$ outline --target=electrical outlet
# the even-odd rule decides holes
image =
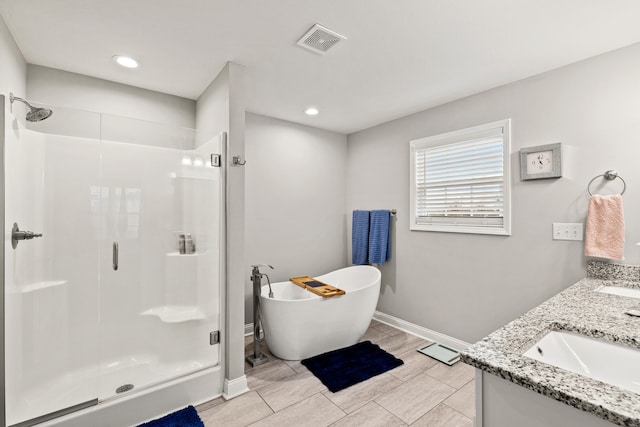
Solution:
[[[553,223],[553,240],[572,240],[583,241],[583,227],[582,223]]]

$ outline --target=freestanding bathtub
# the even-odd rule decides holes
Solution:
[[[268,298],[269,286],[262,286],[260,304],[265,338],[269,349],[273,355],[286,360],[299,360],[357,343],[367,330],[374,313],[379,296],[381,277],[380,271],[372,266],[352,266],[313,278],[346,291],[345,295],[324,298],[307,291],[289,281],[271,284],[275,298]]]

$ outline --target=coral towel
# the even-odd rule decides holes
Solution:
[[[599,195],[594,195],[590,197],[588,214],[586,223],[585,242],[585,256],[604,258],[615,260],[623,260],[624,238],[624,219],[622,195],[611,195],[607,196]]]

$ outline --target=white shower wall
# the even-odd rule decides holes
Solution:
[[[15,250],[8,244],[4,263],[9,266],[5,274],[6,322],[6,377],[8,424],[29,417],[25,402],[36,399],[35,391],[39,389],[44,392],[60,373],[98,368],[98,342],[98,242],[91,236],[89,218],[61,218],[60,215],[78,208],[88,212],[88,206],[82,206],[80,195],[89,196],[79,185],[98,179],[99,167],[98,143],[87,140],[70,141],[51,150],[44,135],[28,131],[15,122],[19,139],[6,142],[5,153],[9,161],[6,166],[6,216],[9,227],[15,220],[22,228],[44,234],[44,238],[21,242]],[[84,382],[84,393],[97,393],[97,382]],[[70,163],[79,158],[86,160],[69,167]]]

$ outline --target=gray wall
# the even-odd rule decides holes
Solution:
[[[11,116],[9,106],[9,93],[12,92],[17,96],[23,96],[26,91],[26,75],[27,65],[14,40],[2,18],[0,16],[0,69],[2,70],[0,81],[0,93],[6,96],[6,120],[11,121]]]
[[[244,158],[245,142],[244,68],[234,63],[228,63],[197,100],[196,111],[196,128],[206,135],[215,135],[223,131],[228,132],[228,150],[226,162],[227,170],[227,218],[226,255],[225,314],[224,323],[228,336],[222,339],[225,345],[225,395],[232,397],[235,392],[245,392],[247,382],[244,378],[244,275],[244,216],[245,168],[231,166],[230,160],[235,154]]]
[[[275,271],[265,270],[273,282],[282,281],[294,276],[307,275],[320,275],[346,266],[346,135],[339,134],[289,122],[253,114],[247,114],[246,127],[246,183],[245,204],[246,208],[245,305],[246,324],[253,322],[252,299],[252,285],[248,278],[251,264],[267,263],[275,266]]]
[[[29,64],[27,68],[27,93],[22,95],[31,101],[75,109],[83,110],[139,119],[191,128],[195,128],[195,100],[188,99],[113,82],[70,72]]]
[[[472,343],[587,275],[582,242],[552,241],[552,222],[584,222],[588,205],[587,182],[608,169],[617,169],[628,185],[624,197],[626,221],[626,263],[639,264],[640,222],[635,220],[640,214],[640,77],[640,44],[593,58],[352,134],[348,137],[347,209],[398,208],[398,216],[394,231],[392,260],[383,267],[383,283],[378,310],[441,333]],[[409,231],[409,140],[512,117],[512,237],[479,235]],[[518,151],[522,148],[555,142],[563,143],[563,179],[520,182]],[[599,193],[619,191],[619,182],[607,184]]]

